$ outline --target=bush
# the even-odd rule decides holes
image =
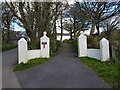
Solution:
[[[77,53],[78,51],[78,46],[77,39],[75,40],[69,40],[68,42],[70,43],[73,50],[73,52]]]
[[[60,46],[61,42],[57,40],[53,39],[51,39],[50,42],[50,55],[53,56],[56,51],[57,51]]]
[[[100,42],[99,44],[100,40],[100,37],[98,36],[89,36],[87,39],[87,45],[88,43],[87,47],[90,48],[94,48],[99,49],[100,47]]]
[[[6,51],[12,49],[17,48],[17,44],[15,43],[11,43],[9,44],[3,44],[2,47],[2,51]]]
[[[61,42],[65,43],[68,43],[68,40],[66,39]]]
[[[28,44],[28,50],[39,49],[40,49],[40,41],[37,41],[33,44],[32,45],[29,41]]]
[[[115,49],[115,61],[119,63],[120,63],[120,49],[119,47],[116,51]]]

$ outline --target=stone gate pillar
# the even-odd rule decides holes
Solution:
[[[26,63],[27,61],[27,41],[23,38],[21,38],[18,42],[18,61],[19,65],[21,62]]]
[[[43,37],[40,38],[40,40],[41,52],[40,53],[42,54],[40,54],[42,58],[49,58],[50,56],[50,39],[46,36],[47,32],[45,32],[47,31],[43,32]]]
[[[83,57],[87,56],[87,38],[84,34],[83,36],[83,31],[81,31],[81,34],[78,38],[78,57]]]
[[[107,39],[103,38],[102,39],[100,42],[100,46],[101,54],[101,61],[106,61],[110,59],[109,48],[109,41]]]

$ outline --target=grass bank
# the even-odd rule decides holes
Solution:
[[[81,57],[80,60],[81,61],[86,64],[92,69],[104,80],[110,85],[114,88],[118,88],[119,87],[120,89],[119,84],[120,86],[120,68],[118,68],[118,64],[120,63],[116,63],[111,61],[106,62],[102,62],[92,58],[85,57]]]
[[[1,49],[2,47],[2,51],[6,51],[12,49],[17,48],[17,44],[4,44],[0,46]]]
[[[27,63],[23,63],[16,65],[16,68],[15,66],[14,71],[27,70],[25,69],[31,68],[40,64],[42,64],[47,61],[48,61],[48,58],[37,58],[33,59],[28,60],[28,62]]]

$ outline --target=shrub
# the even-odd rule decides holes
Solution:
[[[78,46],[77,39],[73,40],[69,40],[68,42],[70,43],[73,50],[73,52],[77,53],[78,51]]]
[[[66,39],[61,42],[66,43],[69,41]]]
[[[50,54],[51,56],[54,55],[54,54],[58,49],[60,46],[60,44],[61,42],[57,40],[53,39],[51,39],[50,42]]]
[[[120,49],[119,47],[116,51],[115,49],[115,61],[119,63],[120,63]]]
[[[2,51],[6,51],[12,49],[17,48],[17,44],[15,43],[11,43],[9,44],[3,44],[2,47]]]
[[[29,41],[28,44],[28,50],[39,49],[40,49],[40,41],[38,40],[33,44],[32,45]]]
[[[100,48],[100,42],[99,44],[100,40],[100,37],[98,36],[89,36],[87,39],[87,45],[88,43],[87,47],[90,48],[98,48],[96,49]]]

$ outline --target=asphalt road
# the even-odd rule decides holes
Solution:
[[[17,47],[16,49],[10,50],[2,53],[2,88],[20,88],[21,87],[20,84],[19,84],[15,74],[13,71],[14,66],[17,64]]]
[[[43,64],[39,65],[27,70],[19,71],[16,72],[16,76],[22,88],[107,88],[110,86],[105,82],[94,72],[84,64],[81,62],[79,60],[72,51],[69,44],[63,44],[63,45],[56,54],[56,55],[47,62]]]

